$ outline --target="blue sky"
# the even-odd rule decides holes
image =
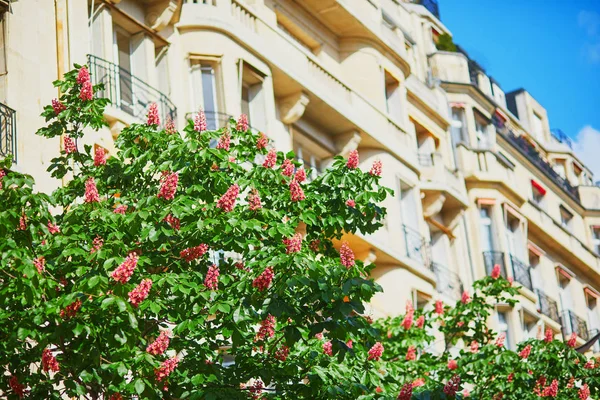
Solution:
[[[459,44],[495,78],[506,92],[522,87],[529,91],[548,111],[551,127],[561,129],[576,140],[582,130],[598,132],[596,152],[600,152],[600,82],[600,0],[439,0],[441,20],[453,34],[455,43]]]

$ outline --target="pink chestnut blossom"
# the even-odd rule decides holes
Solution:
[[[111,277],[116,281],[123,284],[128,282],[136,267],[138,262],[138,255],[134,252],[130,252],[123,262],[112,272]]]
[[[63,139],[63,145],[65,153],[68,154],[74,153],[78,150],[77,149],[74,139],[69,136],[65,135]]]
[[[53,99],[52,102],[52,107],[54,111],[55,115],[59,115],[62,111],[66,110],[66,107],[61,101],[57,99]]]
[[[359,155],[357,150],[352,150],[349,155],[348,158],[346,165],[348,168],[353,169],[357,168],[359,163]]]
[[[194,116],[194,131],[198,132],[202,132],[207,130],[207,125],[206,116],[203,110],[201,108],[198,113]]]
[[[255,288],[259,291],[265,291],[270,285],[274,277],[273,267],[267,267],[258,277],[254,279],[251,286]]]
[[[262,207],[261,199],[257,189],[252,189],[249,195],[248,196],[247,200],[249,207],[250,210],[255,211],[261,209]]]
[[[331,341],[326,341],[328,342],[323,343],[322,347],[324,355],[331,356],[333,355],[332,350],[332,345]]]
[[[236,199],[239,193],[239,186],[236,184],[230,186],[224,195],[218,200],[217,204],[217,208],[221,209],[225,212],[231,212],[235,206]]]
[[[290,238],[287,238],[283,240],[283,242],[286,246],[286,254],[296,253],[301,251],[302,241],[303,238],[301,233],[296,233],[295,235]]]
[[[107,159],[107,154],[104,148],[100,146],[96,148],[94,158],[94,166],[106,165]]]
[[[155,374],[156,380],[160,382],[167,378],[175,369],[177,366],[179,361],[177,356],[175,356],[163,362],[159,368],[155,370]]]
[[[262,165],[263,167],[268,168],[272,168],[275,166],[277,159],[277,153],[275,149],[270,149]]]
[[[384,349],[383,345],[379,342],[377,342],[372,346],[368,352],[368,360],[373,360],[378,361],[382,355]]]
[[[147,297],[152,286],[152,280],[148,279],[144,279],[141,283],[128,293],[129,301],[134,307],[138,307]]]
[[[170,342],[170,332],[164,329],[155,340],[155,341],[148,345],[146,349],[146,352],[153,355],[160,355],[164,353],[168,347]]]
[[[353,252],[347,242],[343,242],[340,248],[340,258],[342,265],[343,265],[348,269],[355,265],[355,257]]]
[[[213,264],[214,265],[210,266],[205,277],[204,284],[207,289],[212,290],[217,290],[218,288],[218,278],[220,274],[219,269],[217,265]]]
[[[375,176],[381,176],[382,172],[382,162],[379,160],[375,160],[369,172],[370,175]]]
[[[276,321],[275,317],[270,314],[268,314],[266,318],[261,322],[261,325],[256,336],[256,341],[262,341],[271,338],[275,335],[275,331]]]
[[[156,126],[160,125],[160,120],[158,106],[156,103],[152,103],[149,107],[147,117],[147,125],[150,126]]]
[[[208,245],[204,244],[200,244],[200,245],[193,247],[187,248],[181,251],[180,253],[180,257],[182,257],[185,261],[190,262],[191,262],[201,257],[208,251],[209,247]]]
[[[42,355],[42,368],[44,372],[52,371],[54,372],[58,372],[60,368],[59,369],[59,364],[57,360],[53,354],[52,353],[50,349],[47,348],[43,350]]]
[[[85,187],[84,202],[88,203],[99,202],[100,200],[99,195],[94,178],[93,177],[89,177],[86,181],[85,183]]]
[[[301,187],[299,183],[294,179],[293,178],[289,185],[290,189],[291,201],[296,202],[304,200],[306,198],[304,192]]]
[[[178,173],[170,172],[164,172],[161,180],[162,182],[157,195],[158,198],[163,198],[168,201],[174,199],[177,190],[178,180]]]
[[[291,161],[290,159],[285,159],[281,167],[281,171],[282,175],[289,177],[293,175],[294,173],[294,166]]]
[[[244,131],[244,132],[248,130],[248,118],[246,114],[241,114],[238,119],[237,121],[236,128],[239,131]]]

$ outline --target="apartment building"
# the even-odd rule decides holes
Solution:
[[[62,183],[52,180],[45,171],[51,159],[60,152],[61,141],[37,138],[34,131],[44,123],[39,112],[59,93],[50,85],[75,63],[89,65],[93,80],[106,84],[102,95],[112,100],[104,115],[109,127],[85,139],[114,153],[114,140],[125,126],[144,118],[149,103],[158,103],[162,119],[173,118],[180,128],[201,107],[206,111],[209,129],[221,128],[230,116],[247,113],[252,128],[267,133],[280,151],[294,150],[299,160],[319,174],[334,156],[357,149],[365,169],[377,158],[384,164],[382,183],[396,192],[384,205],[389,211],[383,228],[373,235],[350,235],[346,238],[359,258],[376,265],[372,277],[384,287],[369,306],[374,317],[403,313],[407,299],[424,308],[439,298],[452,303],[497,264],[521,286],[519,303],[515,308],[500,304],[489,324],[507,333],[509,347],[549,327],[559,336],[576,332],[582,343],[600,332],[600,187],[594,187],[592,174],[574,154],[564,133],[550,131],[547,111],[524,88],[508,93],[463,51],[439,51],[436,45],[441,35],[452,35],[440,20],[437,1],[363,0],[23,0],[2,2],[0,72],[0,155],[13,154],[17,169],[35,176],[39,190],[49,191]]]

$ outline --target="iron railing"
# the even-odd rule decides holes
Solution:
[[[551,164],[547,162],[532,144],[522,136],[516,134],[505,126],[503,126],[496,121],[499,119],[493,119],[499,134],[514,147],[535,166],[549,178],[555,182],[558,186],[577,202],[580,203],[580,198],[578,189],[557,173],[554,169]]]
[[[427,268],[431,270],[431,258],[429,242],[416,230],[405,225],[402,225],[404,236],[406,253],[407,257],[420,262]]]
[[[538,311],[543,314],[555,321],[555,322],[560,323],[560,315],[559,315],[557,302],[550,297],[539,289],[536,290],[538,297],[538,304],[539,306]]]
[[[531,271],[529,266],[521,261],[517,257],[510,255],[511,262],[512,266],[512,270],[514,279],[522,285],[530,290],[533,290],[533,287],[531,275]]]
[[[420,165],[426,167],[430,167],[434,165],[434,153],[417,153],[417,157],[419,164]]]
[[[439,293],[444,294],[448,296],[453,299],[459,299],[463,292],[463,285],[459,275],[453,272],[446,267],[436,262],[431,262],[432,268],[435,275],[436,281],[436,289]]]
[[[115,64],[100,58],[93,55],[88,55],[88,61],[90,73],[94,84],[103,83],[104,89],[99,92],[97,96],[108,98],[114,106],[139,119],[145,119],[150,104],[155,103],[158,105],[161,121],[166,121],[168,116],[175,121],[177,111],[175,106],[167,96],[132,74],[128,71]]]
[[[504,252],[494,251],[484,251],[483,256],[486,273],[487,275],[491,275],[495,265],[500,265],[500,272],[502,277],[507,278],[505,263],[504,256]]]
[[[440,19],[440,14],[438,1],[436,0],[413,0],[414,3],[421,4],[437,18]]]
[[[229,121],[233,116],[225,113],[213,111],[204,111],[206,117],[207,127],[208,130],[216,130],[225,127]],[[184,116],[188,120],[193,119],[196,114],[195,112],[189,112]]]
[[[567,145],[569,148],[573,149],[573,143],[571,139],[560,129],[552,129],[551,132],[552,136],[560,143]]]
[[[16,111],[13,109],[1,103],[0,104],[0,157],[5,157],[9,155],[12,155],[14,161],[16,161],[17,151],[16,118]]]
[[[588,340],[589,334],[586,321],[578,316],[571,310],[564,310],[561,316],[562,334],[565,339],[573,333],[584,340]]]

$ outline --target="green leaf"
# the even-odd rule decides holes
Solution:
[[[132,312],[128,312],[129,321],[130,325],[133,329],[137,329],[138,327],[138,322],[136,316]]]
[[[140,378],[137,378],[135,382],[135,389],[137,393],[137,394],[141,395],[144,391],[145,387],[145,385],[144,381]]]

